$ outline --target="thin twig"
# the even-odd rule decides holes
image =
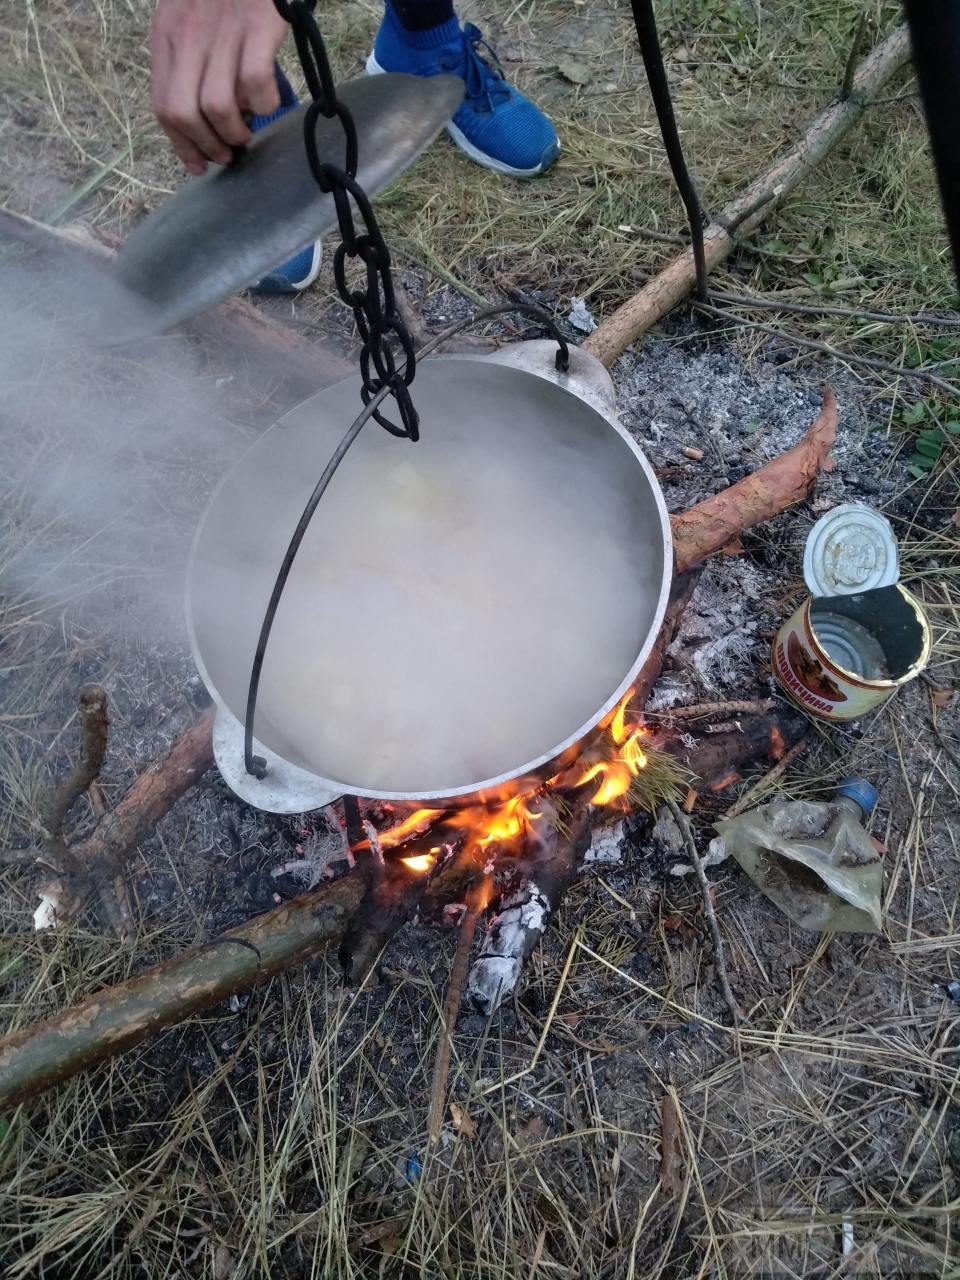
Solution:
[[[681,1171],[681,1155],[679,1123],[675,1094],[671,1091],[660,1098],[661,1126],[661,1144],[660,1185],[664,1192],[673,1197],[679,1196],[682,1190],[683,1182]]]
[[[80,755],[76,765],[51,795],[44,819],[44,826],[52,845],[60,845],[63,840],[63,825],[70,808],[98,777],[105,757],[109,723],[107,711],[107,694],[101,686],[91,685],[81,689],[79,697],[79,712],[82,734]]]
[[[737,700],[706,702],[672,707],[654,713],[646,712],[663,718],[682,719],[690,719],[719,714],[729,715],[744,714],[763,714],[771,710],[776,704],[775,699],[770,698],[758,700]]]
[[[954,748],[952,748],[933,716],[931,714],[930,719],[931,727],[941,749],[956,769],[960,772],[960,758]]]
[[[809,743],[809,735],[805,735],[794,744],[773,767],[748,789],[730,809],[725,816],[729,818],[735,817],[753,805],[758,797],[771,787],[781,777],[792,762],[799,756]]]
[[[709,294],[710,300],[734,304],[747,309],[772,310],[813,316],[834,315],[845,318],[892,324],[907,324],[954,329],[960,328],[960,318],[942,317],[927,313],[896,313],[844,307],[833,304],[810,304],[786,302],[776,297],[766,297],[712,289]]]
[[[467,895],[467,909],[461,922],[457,948],[450,975],[444,1006],[444,1017],[434,1070],[428,1116],[428,1141],[432,1144],[438,1140],[443,1123],[446,1088],[452,1049],[454,1027],[459,1010],[469,967],[470,952],[479,919],[489,900],[489,880],[485,877]]]
[[[702,893],[703,907],[713,941],[715,968],[721,992],[733,1019],[734,1028],[739,1027],[740,1011],[730,985],[726,966],[724,946],[710,892],[711,888],[691,829],[689,818],[672,799],[665,802],[680,832],[692,864],[696,872]]]
[[[684,246],[688,245],[690,241],[688,236],[663,232],[654,229],[641,226],[632,225],[617,228],[629,234],[633,234],[652,241],[674,245]]]
[[[786,332],[773,326],[756,321],[747,320],[732,313],[727,308],[720,308],[694,300],[691,304],[695,309],[722,319],[775,336],[791,344],[818,351],[840,361],[862,365],[902,377],[924,380],[937,387],[953,398],[960,398],[960,387],[921,368],[906,368],[878,358],[845,352],[822,342]]]
[[[845,67],[840,93],[841,100],[846,101],[851,97],[859,52],[861,45],[867,21],[866,11],[862,11],[859,17]]]
[[[404,286],[398,282],[394,286],[396,307],[402,320],[414,341],[414,345],[418,348],[424,345],[432,335],[424,322],[420,313],[414,305],[413,301]]]

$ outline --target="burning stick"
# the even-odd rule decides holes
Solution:
[[[366,978],[386,946],[404,924],[415,916],[427,891],[430,874],[453,844],[463,846],[464,833],[459,814],[437,810],[419,809],[396,826],[378,834],[380,848],[399,850],[389,861],[371,858],[366,868],[368,883],[367,891],[340,944],[338,955],[347,980],[360,986]]]
[[[356,873],[324,885],[231,932],[232,945],[221,941],[172,959],[119,986],[99,990],[76,1007],[0,1041],[0,1109],[40,1093],[52,1085],[117,1054],[228,995],[251,988],[266,973],[293,966],[309,954],[341,936],[368,890],[361,873]],[[553,877],[545,897],[551,915],[575,874],[589,840],[591,816],[597,812],[587,804],[593,785],[582,788],[562,831],[543,818],[537,820],[536,836],[545,874],[535,878],[538,890],[544,888],[547,873]],[[483,876],[484,861],[493,855],[489,845],[478,860],[478,846],[466,842],[431,875],[422,875],[422,907],[436,913],[449,904],[466,900]],[[709,752],[713,764],[718,741],[729,738],[728,754],[737,739],[767,753],[777,750],[772,730],[779,725],[786,743],[794,729],[759,716],[766,724],[766,732],[712,735],[690,751],[689,764],[700,775],[707,771],[698,765],[700,750]],[[201,721],[194,725],[152,774],[167,776],[166,797],[172,794],[171,762],[185,760],[188,742],[196,753],[195,764],[202,762]],[[513,936],[524,943],[515,954],[517,975],[543,932],[527,930],[526,935],[515,929]],[[530,903],[532,872],[524,880],[526,899]],[[139,793],[135,783],[126,800]],[[500,953],[500,967],[511,958]],[[520,805],[512,804],[513,817]]]
[[[801,713],[785,705],[772,713],[741,717],[738,728],[706,735],[696,741],[693,746],[688,746],[683,737],[669,737],[660,743],[661,750],[670,753],[693,774],[699,783],[713,790],[721,790],[723,782],[733,773],[733,780],[739,780],[739,769],[767,759],[779,760],[807,731],[807,722]]]
[[[497,1009],[505,996],[513,990],[526,961],[539,943],[547,924],[567,888],[575,877],[590,841],[592,814],[586,794],[575,799],[573,811],[562,819],[554,803],[545,797],[534,801],[528,812],[529,826],[525,843],[524,878],[520,886],[503,899],[482,944],[479,957],[471,969],[467,990],[472,1001],[481,1012],[490,1015]]]

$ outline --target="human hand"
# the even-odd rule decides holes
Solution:
[[[289,27],[270,0],[157,0],[150,33],[152,72],[151,105],[180,159],[192,174],[204,173],[208,161],[226,165],[232,160],[232,148],[246,144],[252,135],[241,113],[268,115],[281,105],[274,73],[274,59]]]

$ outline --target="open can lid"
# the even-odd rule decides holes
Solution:
[[[834,508],[818,520],[811,530],[805,546],[803,568],[805,582],[812,595],[823,597],[852,594],[895,584],[899,577],[898,547],[891,525],[881,514],[862,504],[843,504]]]

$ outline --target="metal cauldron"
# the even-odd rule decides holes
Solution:
[[[534,788],[583,743],[629,688],[650,651],[666,606],[673,563],[669,521],[660,488],[643,453],[615,418],[613,386],[605,369],[589,354],[573,348],[568,373],[556,371],[554,342],[518,342],[490,356],[434,356],[419,363],[413,391],[422,421],[420,443],[398,441],[372,425],[361,434],[320,504],[288,580],[265,659],[256,720],[256,746],[268,764],[264,779],[244,769],[243,719],[253,654],[273,581],[304,503],[359,404],[359,379],[353,376],[319,393],[287,414],[252,446],[214,494],[197,533],[188,574],[187,617],[197,667],[218,708],[213,743],[221,774],[240,797],[265,811],[297,812],[319,807],[345,793],[442,806]],[[378,502],[399,473],[417,479],[445,457],[443,493],[420,493],[405,515],[409,538],[390,525],[372,541],[384,591],[382,607],[352,607],[351,582],[337,573],[380,517]],[[499,538],[503,563],[476,575],[465,598],[474,610],[462,644],[432,651],[448,606],[442,587],[456,572],[456,548],[449,545],[452,512],[466,563],[474,564],[472,539]],[[408,700],[409,738],[385,763],[374,732],[368,750],[330,737],[329,723],[343,717],[346,697],[360,724],[373,725],[381,708]],[[561,592],[539,603],[540,635],[520,637],[526,594],[557,540],[578,548]],[[468,758],[418,766],[418,750],[435,734],[454,731],[468,745],[482,740],[486,753],[474,776]],[[398,578],[422,588],[412,626],[402,635],[391,626],[390,594]],[[511,679],[509,698],[470,696],[478,660],[501,662]],[[598,528],[617,529],[617,555],[591,555]],[[429,679],[433,662],[444,673],[446,694],[439,702]],[[513,501],[494,503],[492,487],[509,476]],[[327,625],[338,633],[335,665],[324,659]],[[450,679],[458,680],[462,693],[450,698]],[[401,679],[406,654],[414,674]]]

